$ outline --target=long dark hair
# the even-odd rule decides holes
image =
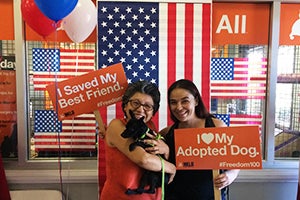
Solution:
[[[154,103],[153,108],[153,115],[158,111],[160,104],[160,93],[156,84],[143,80],[144,81],[139,81],[129,84],[122,98],[122,108],[125,115],[126,115],[126,112],[124,110],[125,105],[127,104],[129,100],[134,94],[138,92],[141,93],[146,94],[152,97]]]
[[[188,91],[193,95],[195,99],[198,104],[195,108],[195,113],[197,117],[201,118],[205,118],[211,116],[212,116],[207,109],[204,104],[199,91],[196,86],[192,81],[185,79],[181,79],[179,80],[178,80],[171,85],[168,90],[168,95],[169,111],[170,109],[170,95],[173,90],[177,88],[179,88],[184,89]],[[178,122],[178,119],[171,113],[171,118],[174,122]]]

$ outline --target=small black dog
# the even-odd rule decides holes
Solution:
[[[126,129],[124,131],[121,135],[122,137],[127,138],[133,138],[134,142],[129,146],[129,150],[132,151],[134,150],[136,146],[140,146],[144,148],[152,146],[143,142],[144,139],[151,139],[145,134],[148,133],[154,135],[154,133],[144,122],[144,117],[140,118],[141,119],[136,119],[133,112],[130,109],[129,113],[130,111],[131,118],[126,125]],[[147,170],[146,169],[140,181],[139,186],[139,187],[135,189],[130,189],[129,187],[125,193],[130,194],[155,193],[155,189],[159,187],[161,187],[162,179],[162,173],[160,172],[155,172]],[[169,174],[164,174],[165,176],[165,186],[169,181]],[[144,188],[149,185],[149,189],[144,189]]]

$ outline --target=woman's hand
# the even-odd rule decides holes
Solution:
[[[169,173],[169,175],[170,175],[168,184],[169,184],[173,181],[176,174],[176,168],[174,164],[175,169],[172,171],[174,173]]]
[[[215,187],[219,189],[220,190],[229,185],[236,179],[240,170],[230,170],[226,171],[224,173],[220,174],[214,179],[214,183]]]
[[[147,144],[151,145],[151,147],[149,147],[145,148],[146,151],[152,154],[157,154],[164,155],[165,159],[168,159],[169,155],[169,148],[167,144],[162,140],[164,139],[159,139],[159,137],[157,134],[156,136],[149,133],[147,133],[147,136],[152,139],[146,139],[143,141]]]

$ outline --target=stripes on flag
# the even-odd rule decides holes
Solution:
[[[47,85],[53,83],[62,81],[72,77],[81,75],[91,71],[95,71],[95,51],[92,49],[53,49],[33,48],[32,52],[33,66],[33,83],[35,91],[44,91]]]
[[[183,78],[191,80],[196,84],[202,94],[205,104],[209,105],[210,93],[209,88],[210,76],[209,78],[210,62],[210,47],[211,1],[206,1],[207,3],[203,4],[199,3],[195,4],[175,3],[152,3],[130,2],[98,2],[98,48],[99,68],[103,68],[118,62],[122,62],[129,83],[142,79],[158,84],[161,94],[161,105],[158,114],[155,115],[154,121],[160,129],[165,127],[171,123],[168,116],[167,96],[166,92],[168,87],[175,81]],[[102,115],[108,122],[117,117],[124,117],[120,104],[109,106],[105,112],[101,112]]]
[[[36,151],[56,151],[59,149],[63,151],[87,151],[96,150],[96,123],[94,114],[84,114],[77,116],[72,119],[68,120],[59,121],[56,114],[53,110],[35,110],[34,123],[34,131],[35,147]]]
[[[247,58],[211,58],[211,98],[220,98],[253,99],[265,99],[266,91],[267,59],[262,59],[258,61],[252,61]]]

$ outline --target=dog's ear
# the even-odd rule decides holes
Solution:
[[[136,119],[136,118],[132,110],[129,110],[129,113],[131,117],[131,119]]]
[[[131,117],[131,119],[139,121],[143,121],[145,117],[144,116],[139,119],[136,118],[132,110],[129,110],[129,113]]]

